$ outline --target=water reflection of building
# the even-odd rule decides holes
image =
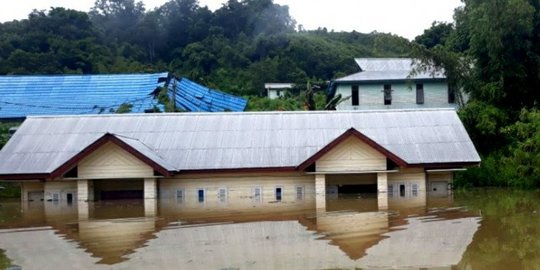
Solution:
[[[449,267],[457,264],[479,225],[476,215],[460,208],[451,208],[451,199],[431,198],[403,200],[395,204],[389,199],[388,211],[379,212],[377,198],[351,196],[329,201],[327,211],[317,211],[314,198],[307,198],[301,203],[292,204],[278,203],[263,205],[232,204],[225,208],[215,204],[198,205],[184,205],[174,200],[163,200],[158,202],[156,217],[145,217],[145,203],[110,204],[104,203],[87,204],[89,216],[79,220],[78,207],[47,202],[48,207],[42,208],[44,220],[35,224],[52,226],[53,230],[31,228],[12,231],[0,231],[0,248],[7,250],[8,256],[27,269],[40,265],[42,269],[63,269],[67,266],[88,269],[143,269],[158,268],[167,269],[184,266],[194,269],[220,269],[225,268],[256,269],[263,268],[286,269],[353,268],[383,268],[405,266],[409,269],[436,267]],[[51,250],[61,251],[65,258],[51,260],[42,256],[53,256]],[[109,213],[118,213],[123,218],[111,219]],[[24,254],[37,254],[28,259]],[[36,238],[41,243],[31,244]]]

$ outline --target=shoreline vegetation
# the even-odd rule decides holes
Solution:
[[[131,0],[98,0],[89,13],[61,8],[33,12],[24,20],[0,23],[0,74],[88,74],[172,71],[177,76],[185,76],[206,86],[249,98],[248,111],[323,109],[326,102],[324,92],[328,81],[357,71],[354,57],[412,57],[420,60],[418,70],[432,65],[445,70],[449,84],[468,96],[470,100],[460,109],[459,114],[483,160],[480,167],[456,174],[455,188],[487,186],[523,188],[540,188],[540,19],[540,5],[532,0],[497,1],[493,0],[467,0],[455,10],[453,23],[435,22],[413,41],[387,33],[336,32],[323,27],[316,30],[306,30],[290,16],[287,6],[276,4],[271,0],[238,1],[231,0],[215,11],[200,6],[196,0],[171,0],[154,10],[146,10],[142,3]],[[297,84],[294,94],[281,99],[271,100],[263,97],[265,82],[288,82]],[[317,85],[320,89],[312,98],[306,97],[306,85]],[[6,142],[6,134],[9,124],[0,124],[0,146]]]

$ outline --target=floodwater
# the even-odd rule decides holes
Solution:
[[[73,204],[54,202],[0,202],[0,268],[15,264],[25,269],[357,269],[540,269],[540,192],[489,189],[461,192],[445,197],[389,198],[387,210],[378,209],[377,198],[372,195],[359,194],[327,199],[326,209],[316,209],[314,200],[307,198],[303,201],[292,203],[273,203],[263,207],[256,205],[242,209],[225,205],[186,205],[182,202],[163,200],[141,201],[114,201]]]

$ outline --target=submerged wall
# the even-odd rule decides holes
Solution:
[[[314,176],[297,173],[268,173],[264,174],[246,174],[192,175],[183,175],[168,179],[161,179],[159,182],[159,198],[173,200],[179,202],[183,208],[194,208],[211,205],[226,207],[229,209],[240,208],[247,206],[252,207],[253,203],[257,203],[261,205],[270,205],[278,202],[291,204],[300,203],[314,199],[315,189]]]

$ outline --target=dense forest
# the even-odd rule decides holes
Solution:
[[[409,52],[407,40],[394,35],[379,33],[370,34],[333,32],[323,28],[313,31],[304,31],[288,13],[288,7],[274,4],[272,0],[232,0],[213,12],[205,7],[200,7],[197,0],[171,0],[155,10],[146,11],[142,3],[131,0],[98,0],[89,13],[59,8],[32,12],[27,19],[0,24],[0,74],[65,73],[83,73],[87,74],[170,71],[211,87],[242,95],[259,95],[265,82],[293,82],[305,85],[307,80],[322,82],[356,71],[354,57],[369,56],[405,56]]]
[[[540,113],[539,109],[540,91],[540,2],[531,0],[463,0],[464,6],[455,10],[453,24],[435,24],[411,44],[412,54],[427,63],[431,63],[445,69],[448,79],[470,96],[470,101],[458,112],[483,159],[481,167],[470,170],[461,175],[458,184],[481,186],[491,185],[521,187],[540,187]]]
[[[88,13],[60,8],[32,12],[26,20],[0,23],[0,74],[72,73],[84,74],[171,71],[177,76],[185,76],[202,84],[236,94],[250,97],[249,110],[302,110],[306,103],[302,94],[276,100],[260,97],[265,82],[294,82],[304,91],[307,85],[318,85],[324,91],[326,81],[358,70],[352,58],[359,57],[414,57],[421,60],[418,70],[429,64],[444,69],[450,82],[470,97],[469,102],[458,112],[483,158],[482,167],[459,174],[457,185],[487,186],[540,187],[540,114],[538,110],[540,91],[540,2],[531,0],[462,0],[463,6],[455,10],[453,23],[434,23],[412,42],[396,35],[381,33],[336,32],[323,28],[307,31],[290,16],[287,6],[277,5],[271,0],[230,0],[215,12],[200,6],[196,0],[172,0],[153,10],[146,10],[142,3],[131,0],[98,0]],[[315,107],[321,109],[325,104],[324,94],[317,94],[314,99]]]

